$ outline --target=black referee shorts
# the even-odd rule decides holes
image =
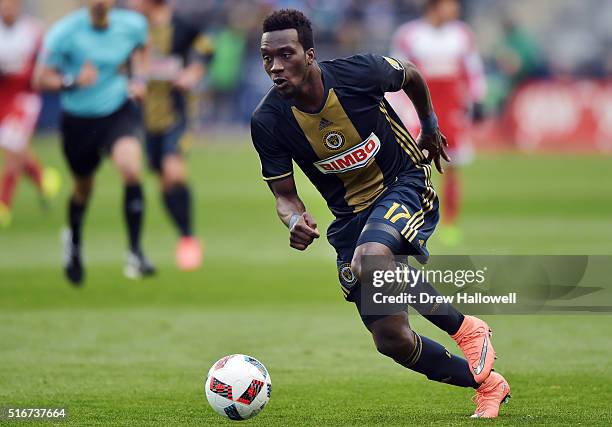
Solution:
[[[139,106],[129,99],[115,112],[107,116],[91,118],[77,116],[64,112],[61,121],[61,129],[64,154],[71,170],[77,176],[86,177],[93,174],[104,156],[109,154],[115,142],[124,137],[135,137],[142,140],[143,133],[142,115]]]

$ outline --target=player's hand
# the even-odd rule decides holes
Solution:
[[[200,81],[200,77],[194,73],[187,70],[183,70],[174,81],[173,84],[175,88],[181,91],[190,91],[196,88]]]
[[[426,160],[428,164],[433,161],[438,172],[442,174],[444,170],[441,163],[441,158],[448,162],[451,161],[445,150],[448,146],[446,138],[439,129],[434,132],[435,133],[427,134],[420,133],[417,139],[417,144],[422,153],[426,156]]]
[[[97,80],[98,76],[98,72],[96,68],[92,62],[86,61],[81,68],[76,80],[76,85],[79,87],[88,87],[93,85]]]
[[[147,91],[147,86],[146,82],[140,79],[132,79],[129,84],[128,88],[129,98],[136,101],[143,101],[146,95]]]
[[[320,237],[316,222],[312,216],[308,213],[304,212],[290,229],[290,246],[301,251],[305,250],[315,239]]]

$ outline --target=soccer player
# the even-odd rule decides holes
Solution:
[[[146,91],[146,62],[147,20],[139,13],[114,8],[114,0],[87,0],[87,6],[64,17],[51,28],[44,41],[43,50],[35,76],[36,86],[43,90],[60,92],[62,111],[61,130],[64,154],[74,179],[74,189],[69,201],[68,212],[69,229],[64,232],[65,270],[67,278],[75,285],[81,284],[84,276],[81,252],[83,219],[93,187],[95,171],[105,155],[109,155],[121,175],[124,185],[124,199],[123,208],[129,239],[129,248],[124,274],[131,279],[152,275],[155,270],[141,249],[141,228],[143,219],[144,199],[141,183],[141,150],[142,122],[139,109],[134,100],[142,99]],[[132,73],[131,77],[126,73],[129,68]]]
[[[367,313],[361,299],[360,284],[370,271],[362,264],[366,256],[374,260],[374,267],[385,269],[394,264],[394,255],[428,256],[426,243],[438,220],[438,199],[431,185],[431,161],[442,172],[441,159],[445,159],[445,139],[440,132],[425,81],[413,64],[382,56],[369,54],[320,62],[316,60],[311,23],[300,11],[281,10],[272,13],[264,20],[261,48],[264,69],[274,84],[253,114],[251,124],[252,139],[261,161],[263,176],[275,197],[277,213],[289,230],[290,247],[304,251],[320,234],[316,221],[299,198],[293,176],[292,160],[299,166],[323,196],[336,218],[327,231],[328,240],[336,250],[341,286],[347,300],[355,303],[364,324],[371,333],[378,351],[405,367],[426,375],[429,379],[476,389],[477,405],[474,417],[496,417],[501,403],[510,393],[509,385],[500,374],[492,371],[495,354],[490,341],[490,331],[486,322],[471,316],[464,316],[449,304],[415,305],[416,309],[434,324],[451,335],[468,360],[450,354],[443,346],[411,330],[406,307],[399,307],[389,314]],[[422,124],[421,135],[414,141],[384,97],[385,92],[403,90],[414,104]],[[435,288],[422,282],[419,291],[437,296]]]
[[[40,97],[31,89],[31,80],[37,53],[42,37],[42,27],[34,18],[21,14],[21,0],[0,0],[0,92],[2,99],[0,106],[0,148],[4,153],[4,166],[0,176],[0,226],[8,226],[11,221],[11,206],[15,189],[22,173],[26,174],[33,182],[45,203],[59,191],[59,174],[53,169],[43,169],[30,147],[30,142],[41,107]]]
[[[145,15],[149,22],[151,46],[151,55],[149,81],[144,106],[144,115],[146,131],[146,143],[149,165],[159,177],[164,204],[180,235],[176,251],[176,263],[181,270],[195,270],[202,264],[202,249],[200,241],[193,235],[191,194],[187,181],[187,172],[182,150],[182,140],[187,128],[187,106],[186,93],[196,88],[203,78],[205,67],[211,56],[211,43],[186,18],[176,14],[166,0],[137,0],[131,2],[131,6]]]
[[[470,162],[473,157],[470,135],[471,121],[481,120],[482,114],[481,104],[484,100],[486,85],[482,60],[478,52],[473,33],[467,24],[458,20],[461,6],[457,0],[426,0],[424,18],[409,22],[399,27],[393,36],[391,51],[394,58],[411,61],[421,70],[427,82],[440,124],[447,138],[451,160],[443,177],[442,232],[441,239],[450,246],[458,244],[463,236],[457,224],[460,209],[461,197],[460,178],[458,168]],[[396,110],[402,117],[411,107],[406,103]],[[471,117],[467,112],[472,111]]]

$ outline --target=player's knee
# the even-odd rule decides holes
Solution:
[[[382,354],[395,360],[403,360],[406,356],[411,353],[415,346],[414,335],[412,331],[408,325],[401,328],[384,330],[373,336],[377,351]]]
[[[386,258],[392,257],[392,254],[387,247],[379,243],[366,243],[362,244],[356,248],[351,264],[351,270],[358,280],[363,281],[364,275],[367,275],[367,271],[364,271],[364,259],[367,257],[377,257],[370,260],[373,262],[368,262],[367,266],[371,268],[384,270],[387,266]]]
[[[124,183],[128,185],[140,183],[141,173],[141,165],[139,159],[133,158],[127,158],[115,162],[120,175]]]
[[[186,181],[186,175],[183,167],[180,165],[172,163],[166,164],[166,162],[163,166],[161,177],[161,182],[162,186],[165,191],[169,190],[177,186],[184,185]]]
[[[356,258],[354,257],[351,262],[351,266],[350,267],[352,272],[357,279],[357,280],[361,280],[361,262],[360,258]]]
[[[139,183],[141,174],[141,149],[138,140],[132,137],[123,137],[116,142],[112,150],[112,158],[125,184],[129,185]]]
[[[90,179],[86,179],[84,180],[79,180],[75,182],[73,194],[73,199],[80,204],[84,204],[90,199],[93,188],[93,181]]]
[[[140,167],[137,165],[130,165],[128,166],[122,167],[120,172],[123,180],[124,184],[128,185],[132,185],[140,183],[141,176]]]

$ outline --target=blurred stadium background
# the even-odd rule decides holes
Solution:
[[[320,60],[360,52],[388,53],[389,39],[395,27],[419,14],[422,1],[345,0],[245,1],[177,0],[178,8],[188,13],[216,39],[217,52],[194,108],[194,138],[189,160],[197,207],[197,227],[207,246],[204,268],[196,273],[179,273],[173,265],[174,231],[162,212],[154,178],[148,175],[145,245],[161,273],[151,281],[131,282],[121,276],[124,242],[120,208],[120,183],[108,164],[103,166],[85,227],[85,259],[89,275],[84,289],[72,289],[62,278],[59,238],[69,188],[64,187],[56,203],[47,210],[40,210],[33,190],[23,182],[15,200],[13,224],[0,232],[0,406],[68,406],[72,425],[207,425],[223,421],[207,409],[201,385],[209,365],[223,355],[236,352],[252,354],[268,365],[275,385],[270,405],[257,419],[267,425],[461,424],[471,408],[468,392],[432,385],[377,355],[352,306],[341,301],[332,249],[322,240],[303,254],[288,249],[286,232],[276,218],[271,195],[260,179],[259,164],[248,137],[249,114],[270,86],[257,54],[261,20],[272,8],[289,7],[301,8],[313,19]],[[473,134],[480,154],[465,170],[464,242],[456,247],[446,247],[433,236],[431,253],[492,254],[610,254],[612,250],[612,171],[610,167],[612,138],[612,2],[605,0],[464,0],[463,18],[472,25],[485,62],[489,87],[486,104],[487,118]],[[612,399],[609,316],[492,316],[499,359],[497,366],[511,382],[515,396],[499,424],[612,425],[608,402]],[[69,183],[56,132],[58,107],[56,98],[47,95],[34,147],[46,164],[57,167]],[[26,0],[26,10],[49,25],[80,3],[72,0]],[[302,196],[324,230],[332,218],[313,188],[298,174]],[[414,328],[449,345],[449,340],[415,317]]]
[[[474,29],[479,49],[485,61],[488,86],[485,108],[491,119],[475,133],[475,143],[484,149],[519,145],[522,149],[612,150],[612,87],[608,79],[612,74],[612,3],[605,0],[516,0],[511,2],[500,0],[463,0],[462,17]],[[293,7],[307,12],[315,25],[318,59],[329,59],[361,52],[389,53],[390,38],[395,28],[422,13],[423,0],[237,0],[229,1],[207,0],[173,0],[178,9],[190,15],[197,24],[216,39],[218,53],[203,84],[203,98],[196,119],[198,130],[243,129],[249,122],[251,112],[269,88],[269,78],[262,72],[258,49],[261,21],[274,8]],[[27,10],[50,24],[67,12],[80,4],[78,0],[26,0]],[[49,102],[40,126],[46,129],[56,124],[56,104]]]

